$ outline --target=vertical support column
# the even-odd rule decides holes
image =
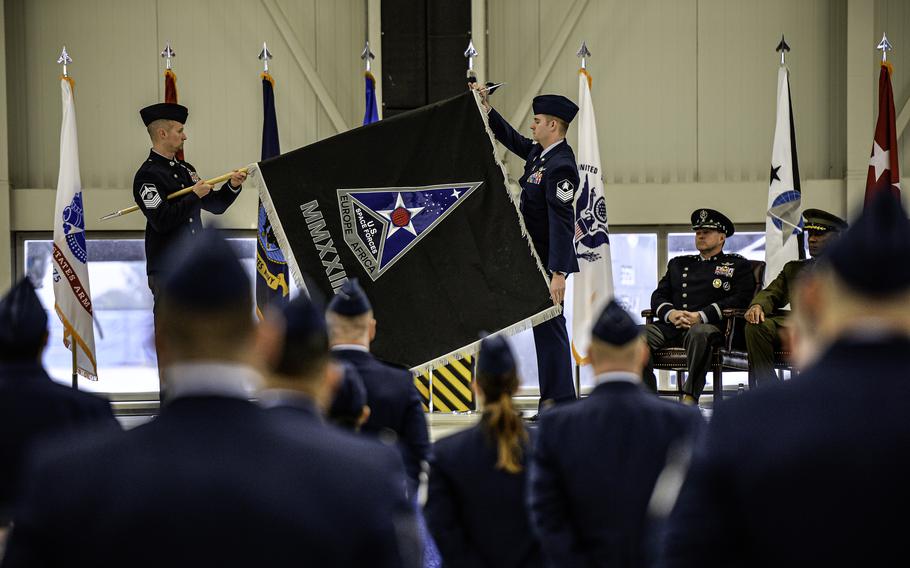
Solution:
[[[7,120],[8,109],[7,100],[6,79],[7,75],[5,49],[5,3],[0,1],[0,150],[0,194],[0,293],[5,292],[10,286],[14,272],[12,264],[12,250],[13,242],[11,230],[11,211],[10,193],[8,121]]]
[[[850,220],[861,211],[874,131],[875,113],[875,89],[877,68],[875,64],[874,49],[876,33],[874,26],[875,0],[847,0],[847,39],[846,108],[847,112],[846,135],[846,195],[845,210]]]
[[[477,74],[478,80],[481,84],[488,81],[487,68],[486,25],[486,20],[487,0],[471,0],[471,36],[474,46],[478,53],[474,60],[474,69]]]
[[[382,66],[382,40],[381,17],[381,0],[367,0],[367,38],[375,58],[372,63],[372,72],[376,80],[376,91],[377,105],[380,119],[383,119],[383,98],[382,85],[383,81]]]

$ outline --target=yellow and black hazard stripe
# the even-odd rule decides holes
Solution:
[[[438,367],[430,373],[425,373],[415,377],[415,385],[421,397],[425,411],[429,411],[431,400],[433,412],[462,412],[476,409],[471,385],[474,367],[474,357],[469,356],[461,359],[449,358],[446,365]]]

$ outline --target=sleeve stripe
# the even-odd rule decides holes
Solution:
[[[722,318],[723,316],[722,311],[718,305],[717,303],[710,304],[716,311],[718,315],[718,318]]]

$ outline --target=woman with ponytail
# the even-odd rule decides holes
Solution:
[[[432,534],[440,550],[445,568],[472,567],[542,567],[539,544],[532,531],[525,503],[526,469],[529,435],[512,400],[519,384],[515,360],[507,342],[502,337],[488,337],[483,340],[477,362],[474,389],[479,407],[484,409],[478,425],[438,441],[434,448],[429,481],[429,491],[425,514]]]

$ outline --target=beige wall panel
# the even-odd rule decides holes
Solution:
[[[706,181],[747,181],[767,179],[775,113],[776,78],[779,60],[774,50],[782,32],[793,50],[786,58],[791,71],[790,80],[802,179],[815,179],[844,175],[844,157],[842,149],[845,108],[843,97],[832,97],[830,93],[843,92],[845,85],[845,65],[830,66],[833,57],[842,63],[845,28],[843,22],[844,2],[828,0],[806,0],[799,2],[784,0],[699,0],[699,43],[698,47],[699,107],[698,143],[700,178]]]

